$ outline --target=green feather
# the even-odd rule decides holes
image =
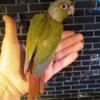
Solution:
[[[30,62],[35,51],[37,44],[39,40],[39,39],[43,33],[43,32],[45,25],[46,21],[45,14],[38,14],[34,15],[31,21],[27,36],[26,47],[26,55],[25,62],[24,71],[26,72],[28,70]]]

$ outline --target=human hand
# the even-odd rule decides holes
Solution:
[[[7,16],[4,16],[3,18],[5,22],[5,34],[2,45],[0,64],[0,73],[4,73],[3,74],[12,84],[17,90],[20,94],[21,95],[28,91],[27,87],[28,89],[27,81],[24,80],[20,77],[22,76],[26,77],[25,76],[23,72],[24,62],[24,57],[25,51],[21,44],[19,42],[17,36],[16,25],[15,21],[11,18]],[[61,70],[69,65],[73,62],[75,61],[75,60],[78,56],[78,51],[82,49],[83,47],[83,36],[80,34],[76,34],[73,32],[68,31],[63,33],[62,39],[55,53],[54,58],[51,63],[47,69],[44,74],[45,80],[46,83],[50,78]],[[15,91],[14,87],[12,90]],[[6,99],[4,100],[8,100],[10,99]],[[17,100],[19,99],[14,99]]]
[[[51,63],[47,69],[44,74],[45,75],[44,78],[45,82],[46,82],[54,75],[69,65],[75,61],[78,56],[78,52],[82,49],[84,45],[83,40],[83,35],[81,33],[77,33],[77,35],[75,32],[71,31],[64,31],[62,37],[60,44],[59,44],[54,56],[54,58],[51,62]]]

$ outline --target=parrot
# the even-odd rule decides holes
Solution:
[[[38,100],[39,94],[44,92],[44,86],[45,84],[43,74],[48,67],[53,58],[53,56],[58,45],[61,39],[63,29],[63,25],[62,23],[64,19],[68,17],[68,15],[73,15],[75,10],[75,8],[71,0],[57,0],[53,2],[52,2],[48,8],[48,9],[46,12],[40,13],[35,14],[30,21],[30,25],[28,30],[26,42],[26,52],[25,56],[24,71],[25,74],[29,73],[28,82],[29,87],[28,90],[28,100],[32,100],[33,97],[35,99],[33,100]]]

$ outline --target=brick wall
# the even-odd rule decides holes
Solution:
[[[79,52],[80,56],[79,57],[70,67],[66,68],[54,76],[46,85],[45,91],[43,95],[41,97],[40,95],[40,100],[100,100],[100,0],[73,0],[75,4],[76,10],[75,15],[72,17],[70,17],[64,21],[64,30],[73,30],[77,32],[82,32],[82,33],[84,36],[85,46],[83,50]],[[0,41],[2,41],[4,34],[4,22],[2,22],[2,16],[3,14],[7,14],[11,16],[16,19],[17,23],[18,33],[18,37],[20,41],[20,42],[25,43],[27,30],[28,30],[29,22],[29,21],[36,12],[38,12],[46,10],[48,7],[48,6],[52,0],[1,0],[0,3]],[[20,25],[23,30],[23,31],[21,34],[20,31]],[[25,96],[21,98],[23,99],[21,100],[25,100],[26,96]]]

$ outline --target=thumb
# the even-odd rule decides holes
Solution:
[[[10,17],[6,15],[5,16],[4,14],[3,19],[5,23],[5,35],[2,43],[1,52],[1,59],[0,60],[1,64],[0,68],[3,68],[1,69],[12,71],[12,70],[15,71],[13,70],[17,71],[16,70],[18,71],[18,68],[20,64],[19,57],[20,59],[20,46],[18,42],[17,34],[16,27],[16,22]],[[5,68],[6,66],[6,69]]]
[[[17,36],[17,29],[16,31],[17,27],[16,29],[16,24],[15,20],[10,17],[11,16],[5,15],[3,16],[3,20],[5,23],[5,38],[9,39],[11,41],[16,41],[17,42],[18,41]]]
[[[23,80],[22,79],[20,74],[21,72],[23,76],[23,72],[22,69],[23,71],[24,55],[24,50],[20,44],[19,44],[17,36],[16,25],[15,21],[10,17],[6,15],[2,17],[4,18],[3,19],[5,22],[5,34],[2,44],[1,51],[0,66],[0,72],[2,72],[12,83],[13,84],[14,84],[17,89],[21,91],[22,94],[23,92],[27,91],[27,82]]]
[[[20,73],[22,77],[23,78],[25,79],[26,78],[23,71],[24,71],[24,64],[25,52],[23,47],[24,46],[20,44],[17,37],[17,32],[16,28],[17,29],[15,20],[8,16],[9,15],[5,15],[4,14],[3,19],[5,23],[5,34],[2,45],[1,54],[1,64],[2,64],[1,68],[5,70],[5,66],[8,73],[12,72],[12,74],[16,74],[16,75]]]

